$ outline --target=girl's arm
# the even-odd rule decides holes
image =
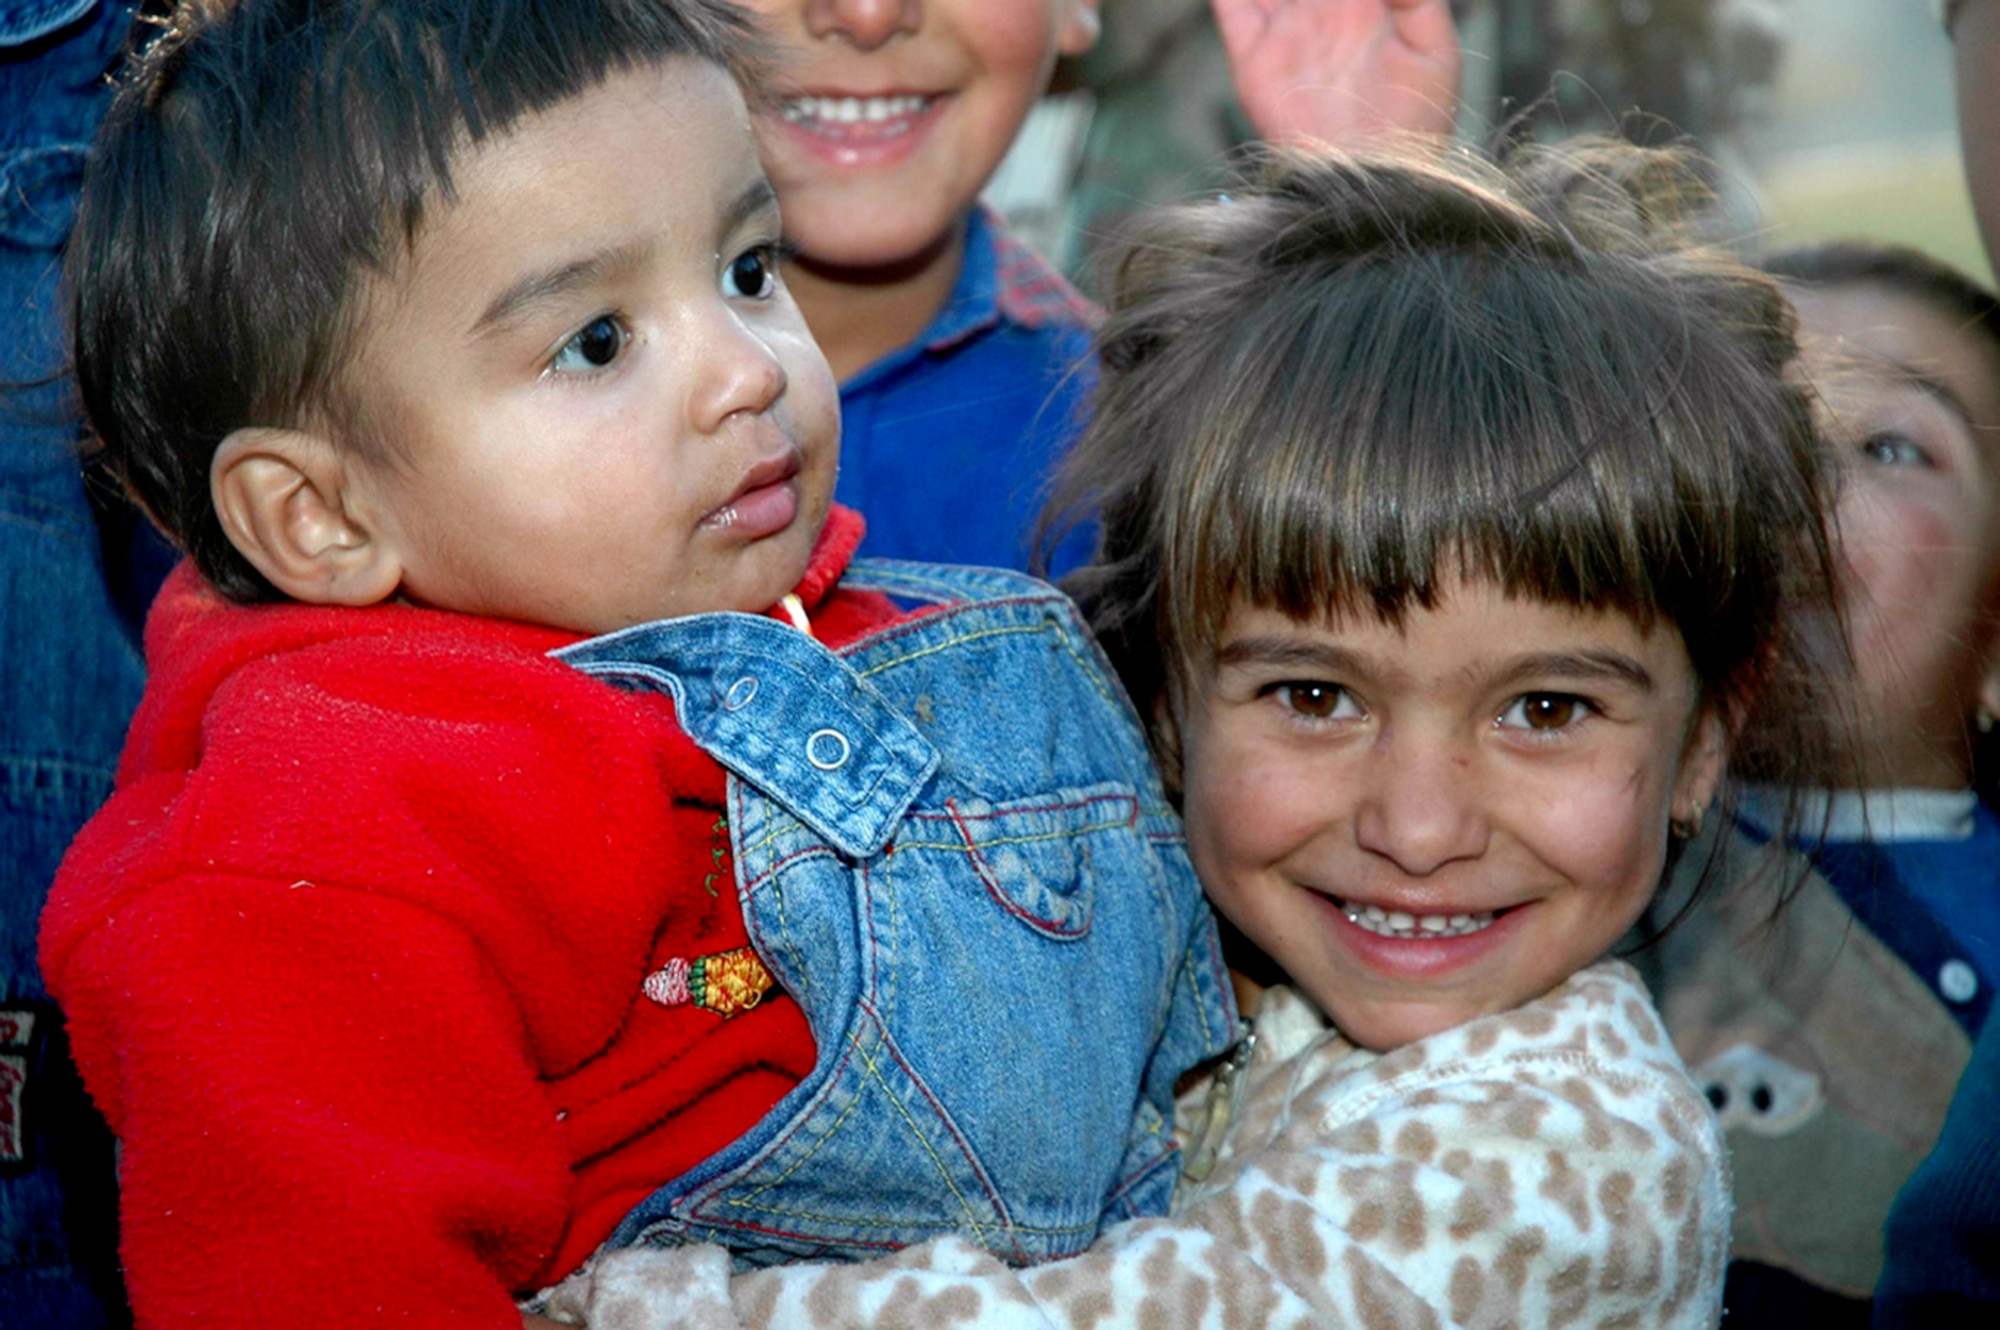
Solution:
[[[1717,1319],[1729,1216],[1723,1149],[1706,1104],[1681,1067],[1640,984],[1623,964],[1587,969],[1546,998],[1375,1059],[1328,1033],[1286,1058],[1258,1057],[1215,1174],[1189,1192],[1176,1217],[1119,1224],[1081,1258],[1015,1271],[961,1240],[942,1240],[863,1266],[790,1266],[729,1279],[727,1258],[715,1248],[605,1253],[593,1279],[566,1288],[557,1314],[637,1330],[682,1326],[1122,1326],[1638,1323],[1696,1327]],[[1277,1036],[1268,1008],[1259,1026]]]

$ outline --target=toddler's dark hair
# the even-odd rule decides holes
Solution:
[[[1738,768],[1768,779],[1815,771],[1831,751],[1803,683],[1819,676],[1802,619],[1834,612],[1820,467],[1808,403],[1784,373],[1795,352],[1791,311],[1771,279],[1685,239],[1708,202],[1688,158],[1676,151],[1595,142],[1521,156],[1504,173],[1469,157],[1275,156],[1259,181],[1221,198],[1154,213],[1112,257],[1095,418],[1064,469],[1045,541],[1080,516],[1101,522],[1099,559],[1070,580],[1143,713],[1168,716],[1239,601],[1310,620],[1332,609],[1397,617],[1432,603],[1453,577],[1493,578],[1510,594],[1671,624],[1684,638],[1705,701],[1739,724],[1757,703],[1758,724],[1739,732]],[[1160,727],[1161,759],[1171,776],[1178,766],[1171,726]]]
[[[762,58],[754,27],[724,0],[187,0],[122,78],[93,151],[67,260],[73,363],[85,412],[111,466],[143,507],[225,594],[247,601],[277,594],[227,540],[209,497],[212,454],[229,432],[248,425],[291,426],[314,413],[339,425],[358,450],[386,452],[360,405],[343,399],[341,379],[364,272],[392,272],[436,202],[451,198],[451,165],[457,153],[620,72],[680,55],[715,63],[752,87]]]

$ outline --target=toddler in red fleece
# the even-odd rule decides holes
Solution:
[[[188,554],[148,623],[150,681],[111,802],[74,845],[43,920],[42,961],[90,1088],[120,1136],[124,1263],[140,1325],[335,1325],[392,1312],[426,1326],[519,1326],[516,1300],[569,1274],[600,1243],[720,1241],[745,1264],[872,1253],[959,1231],[1015,1263],[1081,1252],[1105,1221],[1165,1210],[1177,1170],[1167,1121],[1175,1079],[1228,1041],[1235,1022],[1210,923],[1135,720],[1067,600],[1016,574],[850,561],[862,523],[830,503],[839,443],[834,383],[779,276],[779,215],[748,130],[757,44],[720,0],[247,0],[186,5],[121,88],[92,163],[70,261],[76,368],[86,407],[119,476]]]

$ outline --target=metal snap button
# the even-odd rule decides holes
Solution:
[[[813,766],[824,771],[836,770],[847,762],[851,752],[851,747],[847,738],[837,730],[823,728],[810,735],[806,744],[806,756]]]
[[[1966,960],[1952,959],[1943,963],[1938,974],[1938,985],[1940,993],[1949,1001],[1956,1004],[1968,1003],[1977,995],[1979,988],[1979,978],[1975,969]]]
[[[758,690],[758,681],[756,677],[746,675],[736,680],[730,687],[722,699],[721,706],[725,711],[734,712],[748,705],[754,698]]]

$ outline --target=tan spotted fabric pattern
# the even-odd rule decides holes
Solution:
[[[1204,1181],[1184,1185],[1173,1218],[1120,1224],[1081,1258],[1015,1271],[962,1240],[936,1241],[863,1266],[788,1266],[729,1279],[727,1257],[713,1248],[608,1252],[556,1294],[549,1314],[601,1330],[664,1330],[668,1327],[1356,1327],[1362,1330],[1444,1327],[1696,1327],[1716,1324],[1730,1218],[1725,1153],[1711,1113],[1671,1046],[1642,984],[1623,963],[1591,966],[1543,999],[1379,1056],[1349,1045],[1293,990],[1271,990],[1257,1015],[1258,1046],[1238,1087],[1217,1163]]]

